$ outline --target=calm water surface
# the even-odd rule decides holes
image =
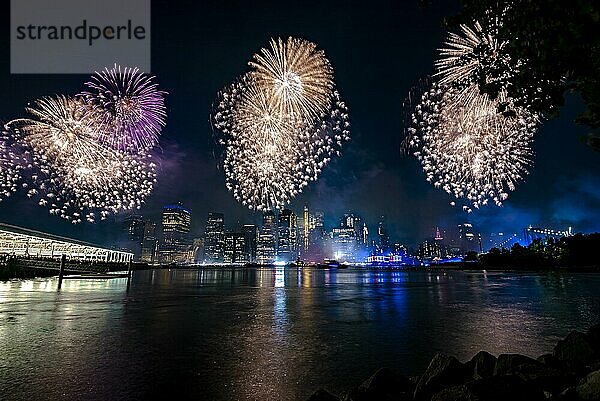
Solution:
[[[58,293],[56,279],[0,282],[0,400],[144,400],[152,398],[203,400],[302,400],[320,386],[338,393],[360,382],[378,367],[387,366],[405,374],[415,374],[424,369],[435,352],[442,351],[466,360],[483,348],[493,353],[517,352],[535,356],[551,351],[556,340],[574,329],[583,330],[600,320],[600,274],[564,274],[403,271],[261,269],[225,269],[136,271],[128,293],[124,279],[102,280],[66,280]]]

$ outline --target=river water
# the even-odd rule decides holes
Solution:
[[[337,393],[361,382],[379,367],[386,366],[406,375],[420,373],[436,352],[446,352],[466,361],[482,348],[494,354],[514,352],[535,356],[551,351],[556,341],[573,329],[583,330],[600,321],[600,275],[577,273],[509,273],[441,271],[373,271],[361,269],[329,270],[276,268],[264,269],[224,269],[135,271],[128,291],[125,279],[99,280],[65,280],[59,292],[56,278],[0,282],[0,400],[145,400],[157,398],[191,400],[303,400],[321,386]]]

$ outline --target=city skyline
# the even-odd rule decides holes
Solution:
[[[352,137],[340,158],[331,162],[317,182],[312,182],[288,207],[298,213],[305,203],[324,212],[327,226],[349,210],[358,210],[366,221],[375,222],[380,214],[388,216],[390,234],[404,242],[416,242],[437,226],[455,225],[466,219],[481,227],[496,227],[504,232],[511,227],[532,225],[562,227],[572,226],[583,232],[600,231],[596,212],[600,207],[600,176],[596,168],[600,155],[577,138],[587,134],[587,129],[572,122],[582,107],[579,97],[568,97],[560,117],[547,121],[539,130],[534,163],[531,172],[502,208],[488,206],[467,215],[460,208],[450,206],[452,198],[427,183],[418,162],[400,152],[404,124],[402,116],[404,94],[430,71],[437,49],[445,34],[441,18],[454,12],[453,6],[441,5],[419,8],[415,1],[400,9],[386,4],[382,13],[373,14],[371,7],[361,6],[341,12],[344,19],[355,27],[350,33],[342,24],[325,21],[327,15],[340,12],[335,4],[324,5],[323,16],[315,16],[300,5],[286,5],[297,17],[295,21],[283,24],[268,12],[268,4],[249,9],[240,3],[240,15],[257,23],[244,25],[244,34],[241,38],[215,23],[229,16],[227,7],[212,3],[201,9],[202,13],[186,12],[180,25],[186,25],[191,15],[201,15],[202,25],[230,44],[229,54],[213,53],[213,37],[203,36],[193,42],[185,35],[176,36],[180,46],[203,46],[208,49],[202,56],[186,57],[185,62],[177,63],[179,55],[172,53],[164,38],[153,37],[153,72],[169,95],[166,100],[169,116],[162,136],[164,140],[160,172],[155,191],[137,213],[158,219],[163,205],[178,199],[195,211],[222,210],[234,221],[260,222],[262,216],[241,206],[225,188],[223,174],[213,153],[212,132],[208,119],[215,93],[241,71],[246,60],[266,43],[269,37],[296,34],[319,43],[335,68],[337,81],[351,111]],[[126,215],[112,216],[107,221],[75,226],[48,215],[46,209],[26,203],[19,194],[1,202],[0,221],[108,245]],[[8,93],[0,102],[3,122],[14,118],[31,99],[59,91],[77,91],[81,76],[13,76],[3,78]],[[169,16],[182,10],[156,1],[153,24],[159,29],[180,32]],[[192,221],[192,230],[201,230],[202,222]],[[346,66],[362,62],[360,71]],[[365,61],[368,55],[378,62]],[[8,60],[0,61],[8,70]],[[272,27],[267,33],[262,24]],[[382,39],[371,41],[373,35]]]
[[[462,260],[469,252],[487,252],[494,248],[509,249],[516,245],[528,246],[538,239],[545,243],[574,235],[578,232],[571,227],[546,227],[529,225],[508,230],[485,230],[467,221],[452,226],[435,226],[424,236],[413,242],[405,242],[389,234],[387,216],[381,215],[375,224],[365,221],[358,211],[349,211],[338,217],[334,225],[326,225],[323,211],[311,209],[306,203],[299,211],[284,209],[278,212],[266,211],[262,213],[262,221],[258,224],[242,221],[230,222],[224,212],[207,211],[202,232],[191,229],[191,221],[203,219],[179,202],[164,205],[158,223],[147,216],[136,214],[124,219],[122,229],[116,236],[126,238],[117,248],[132,253],[135,260],[154,265],[179,265],[202,264],[216,265],[264,264],[318,263],[329,260],[350,263],[392,263],[413,265],[438,261]]]

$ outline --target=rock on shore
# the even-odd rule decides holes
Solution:
[[[534,359],[520,354],[503,354],[496,357],[484,351],[478,353],[469,361],[462,363],[452,356],[436,354],[425,371],[419,377],[405,377],[385,368],[380,369],[364,382],[358,386],[341,395],[334,395],[323,389],[315,392],[308,401],[486,401],[498,401],[502,400],[517,401],[585,401],[600,400],[600,323],[589,329],[587,333],[573,331],[556,345],[552,354],[546,354]]]

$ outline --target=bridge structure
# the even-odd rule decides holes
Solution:
[[[109,249],[85,242],[3,223],[0,223],[0,254],[7,258],[18,258],[59,261],[64,254],[68,261],[78,262],[127,263],[133,261],[133,253]]]
[[[547,242],[549,238],[558,239],[565,237],[573,236],[572,228],[568,226],[568,229],[564,230],[539,227],[534,227],[530,225],[524,231],[525,237],[527,244],[531,244],[534,240],[539,239],[545,242]]]

